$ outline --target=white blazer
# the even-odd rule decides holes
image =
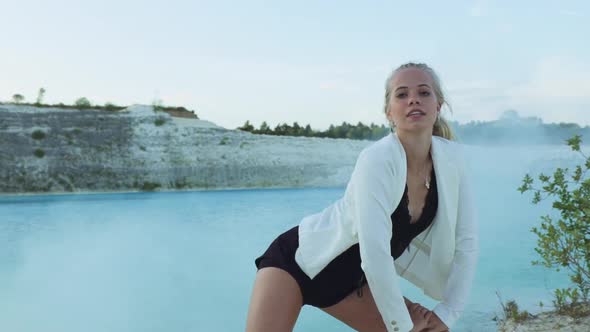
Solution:
[[[360,153],[343,197],[320,212],[303,218],[299,226],[299,246],[295,255],[296,261],[303,271],[312,279],[331,261],[354,244],[359,243],[361,264],[376,304],[388,331],[411,331],[413,325],[399,286],[398,275],[404,278],[423,290],[426,295],[440,301],[433,310],[450,329],[462,312],[468,297],[473,279],[479,251],[477,229],[472,196],[465,170],[460,144],[436,136],[432,137],[431,151],[438,192],[438,207],[433,223],[410,243],[410,251],[405,251],[395,262],[391,254],[392,223],[391,215],[401,201],[407,180],[407,164],[405,151],[397,135],[392,133],[367,147]]]

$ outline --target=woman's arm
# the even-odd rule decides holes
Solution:
[[[390,218],[392,202],[400,189],[396,187],[394,172],[392,165],[387,165],[387,160],[382,156],[375,153],[369,154],[363,151],[359,157],[346,191],[347,200],[355,225],[358,236],[362,267],[376,304],[388,331],[392,332],[396,331],[405,332],[410,331],[413,327],[413,323],[405,303],[399,286],[399,282],[391,252],[392,227]]]
[[[473,192],[471,190],[471,182],[463,169],[459,187],[459,197],[458,216],[455,234],[456,240],[454,257],[451,268],[446,288],[443,297],[443,301],[435,306],[433,310],[436,315],[449,328],[453,325],[463,311],[471,289],[475,273],[479,251],[477,224],[474,202]]]

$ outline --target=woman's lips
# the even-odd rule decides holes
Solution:
[[[408,118],[415,120],[419,119],[425,116],[424,114],[416,113],[415,114],[409,115],[408,114]]]

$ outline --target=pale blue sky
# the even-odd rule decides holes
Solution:
[[[156,1],[140,0],[63,1],[0,0],[2,11],[0,23],[0,100],[9,100],[14,93],[21,93],[29,100],[34,100],[39,87],[47,88],[46,102],[72,102],[83,95],[96,103],[151,104],[154,99],[161,99],[165,105],[183,105],[195,110],[200,117],[232,129],[249,120],[258,126],[264,119],[272,126],[280,122],[307,124],[319,129],[342,122],[385,123],[382,107],[385,80],[392,69],[407,61],[427,62],[439,73],[454,109],[451,118],[460,122],[495,119],[505,110],[514,109],[524,116],[539,116],[547,122],[574,122],[590,126],[590,4],[586,1],[323,1],[182,1],[178,0]]]

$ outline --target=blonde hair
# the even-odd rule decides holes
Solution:
[[[430,75],[433,81],[433,87],[436,97],[441,109],[443,105],[446,105],[452,113],[452,109],[449,103],[446,99],[441,87],[440,79],[433,69],[423,63],[417,63],[409,62],[402,65],[393,71],[386,81],[385,88],[386,88],[384,112],[387,113],[392,92],[392,82],[395,75],[403,69],[412,68],[416,68],[421,70]],[[441,137],[450,140],[454,140],[455,136],[446,120],[439,114],[433,128],[433,135]],[[393,123],[392,125],[392,131],[393,129]]]

